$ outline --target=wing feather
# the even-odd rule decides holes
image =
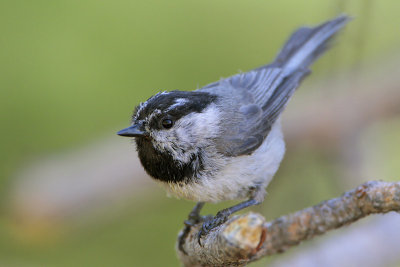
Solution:
[[[241,73],[220,81],[211,84],[200,89],[215,93],[221,98],[221,110],[225,111],[221,134],[217,141],[219,153],[231,156],[250,154],[260,146],[269,133],[272,127],[286,106],[289,100],[303,79],[310,73],[309,66],[327,49],[332,38],[350,19],[346,16],[341,16],[315,27],[303,27],[294,32],[278,55],[274,62],[246,73]]]

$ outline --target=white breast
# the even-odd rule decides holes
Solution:
[[[166,188],[169,193],[178,197],[196,201],[215,202],[238,199],[244,199],[249,197],[249,187],[258,186],[262,191],[262,197],[264,194],[264,188],[266,188],[276,172],[284,155],[285,147],[279,119],[273,126],[269,134],[261,146],[250,155],[246,155],[237,157],[230,158],[224,166],[216,173],[212,177],[208,176],[202,176],[195,182],[182,185],[171,183],[159,182]]]

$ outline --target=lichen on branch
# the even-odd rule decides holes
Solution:
[[[197,235],[202,223],[193,226],[183,242],[184,253],[177,248],[178,256],[184,266],[243,266],[250,262],[255,261],[265,256],[281,253],[303,241],[325,233],[328,231],[356,221],[370,214],[383,213],[400,210],[400,183],[391,183],[380,181],[372,181],[363,184],[337,198],[332,199],[294,213],[280,217],[270,222],[266,222],[263,216],[252,212],[242,215],[233,216],[227,222],[213,230],[206,236],[202,238],[202,247],[197,243]]]

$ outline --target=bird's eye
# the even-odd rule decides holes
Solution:
[[[162,122],[162,126],[167,129],[171,128],[173,125],[173,121],[170,119],[164,119]]]

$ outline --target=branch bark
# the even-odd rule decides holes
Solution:
[[[380,181],[373,181],[362,184],[355,189],[345,193],[340,197],[322,202],[316,206],[310,207],[292,214],[281,217],[267,223],[262,216],[251,212],[243,215],[234,216],[225,223],[215,229],[202,239],[203,247],[197,243],[197,234],[202,224],[200,223],[192,227],[183,244],[184,253],[177,248],[178,256],[184,266],[243,266],[264,256],[281,253],[305,240],[311,239],[315,236],[324,234],[328,231],[356,221],[370,214],[383,213],[400,210],[400,183],[391,183]]]

